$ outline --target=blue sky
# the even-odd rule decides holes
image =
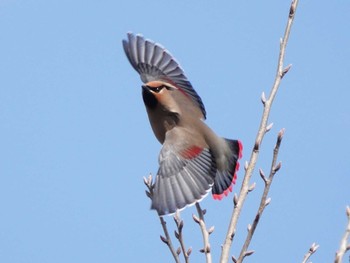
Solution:
[[[286,1],[185,1],[86,1],[0,0],[0,7],[0,223],[0,261],[12,263],[45,262],[171,262],[170,253],[158,238],[162,231],[155,212],[149,210],[150,201],[145,197],[142,177],[157,171],[157,159],[160,147],[150,128],[141,96],[141,81],[126,59],[120,43],[128,31],[139,33],[165,46],[178,60],[206,106],[208,124],[220,135],[241,140],[245,146],[242,164],[249,158],[262,112],[260,97],[262,91],[268,92],[273,83],[279,47],[279,38],[283,35],[290,2]],[[270,121],[274,123],[273,129],[266,135],[257,167],[268,171],[278,129],[287,128],[278,159],[284,163],[270,190],[271,203],[266,209],[250,248],[256,251],[246,262],[299,262],[313,241],[321,245],[312,262],[332,262],[345,226],[345,207],[350,204],[350,176],[349,159],[350,135],[349,71],[350,67],[349,1],[335,1],[328,5],[313,1],[301,1],[288,45],[285,63],[294,65],[283,81],[272,110]],[[215,225],[215,231],[211,236],[214,262],[218,259],[232,209],[232,194],[220,203],[208,197],[201,203],[208,211],[206,219],[208,226]],[[256,190],[249,194],[231,253],[237,255],[246,234],[246,227],[253,219],[262,190],[263,184],[256,170],[252,179],[257,183]],[[192,262],[204,262],[204,257],[198,251],[202,244],[199,227],[190,219],[196,208],[190,207],[183,212],[186,245],[193,247]],[[234,192],[238,191],[243,175],[242,168]],[[170,229],[174,226],[172,219],[168,218]]]

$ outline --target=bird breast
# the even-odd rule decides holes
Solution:
[[[160,105],[159,104],[156,108],[152,109],[146,107],[150,123],[153,131],[158,141],[162,144],[164,143],[165,137],[166,132],[172,129],[177,125],[179,121],[179,117],[177,113],[168,111]]]

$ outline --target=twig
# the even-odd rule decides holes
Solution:
[[[207,230],[204,219],[204,215],[206,211],[207,210],[202,210],[199,203],[196,203],[196,208],[198,213],[199,219],[197,216],[193,215],[193,218],[195,222],[199,224],[202,233],[204,246],[204,247],[199,251],[205,254],[207,263],[211,263],[212,261],[211,253],[211,249],[209,241],[209,235],[214,231],[214,227],[212,227],[208,230]]]
[[[186,250],[183,237],[183,229],[184,223],[182,219],[180,217],[179,212],[177,212],[174,217],[174,221],[175,221],[177,227],[177,231],[175,231],[175,236],[178,240],[180,244],[181,250],[180,247],[177,251],[178,256],[182,251],[185,261],[187,263],[189,262],[189,256],[192,250],[190,247],[189,250]]]
[[[167,229],[166,222],[162,216],[159,216],[160,220],[165,236],[165,237],[161,235],[160,236],[161,239],[168,247],[173,256],[176,263],[180,263],[179,254],[175,249],[172,243],[169,233]]]
[[[313,243],[306,254],[304,256],[302,263],[306,263],[311,256],[313,254],[314,254],[319,247],[320,246],[315,243]]]
[[[333,262],[338,263],[342,262],[342,259],[345,253],[349,250],[350,250],[350,244],[348,240],[349,240],[350,232],[350,206],[347,206],[346,211],[347,218],[348,220],[346,229],[344,234],[342,238],[340,243],[340,247],[336,254],[335,261]]]
[[[298,0],[294,0],[291,4],[284,36],[280,43],[280,50],[275,80],[268,99],[265,98],[265,94],[262,98],[264,109],[258,133],[256,138],[254,147],[250,157],[250,160],[246,170],[239,195],[235,203],[235,208],[233,211],[224,243],[222,247],[222,252],[220,260],[221,263],[225,263],[228,262],[230,249],[232,244],[233,239],[236,229],[237,222],[241,212],[242,207],[248,193],[249,185],[250,180],[258,158],[259,153],[259,149],[266,131],[268,119],[273,101],[275,97],[279,87],[282,79],[289,70],[291,66],[284,67],[284,60],[286,48],[291,29],[298,3]]]
[[[160,234],[160,239],[167,245],[170,251],[173,256],[176,263],[180,263],[179,255],[178,251],[176,251],[172,243],[166,224],[166,222],[162,216],[159,216],[160,221],[162,226],[165,237],[161,235]],[[144,177],[144,183],[146,186],[148,190],[146,190],[146,194],[152,201],[153,193],[153,189],[154,187],[152,181],[152,175],[150,174],[148,178]]]
[[[267,197],[269,190],[273,180],[274,176],[281,166],[281,163],[276,164],[279,150],[280,146],[284,133],[284,128],[278,134],[276,144],[273,151],[273,157],[269,176],[270,177],[266,178],[262,170],[260,168],[260,174],[265,184],[264,190],[258,210],[252,225],[249,225],[248,229],[248,233],[244,244],[242,248],[239,256],[236,262],[241,263],[246,256],[253,254],[251,250],[247,251],[255,231],[263,212],[265,208],[270,202],[271,199]]]

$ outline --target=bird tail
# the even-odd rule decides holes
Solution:
[[[228,195],[228,193],[232,191],[232,186],[235,184],[237,177],[236,173],[239,169],[239,164],[238,160],[242,157],[242,153],[243,147],[241,141],[235,140],[225,139],[226,142],[231,150],[231,154],[228,158],[229,165],[227,170],[221,171],[217,170],[216,175],[214,179],[214,184],[212,190],[213,198],[220,201],[223,197]]]

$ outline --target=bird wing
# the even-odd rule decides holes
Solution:
[[[185,75],[183,70],[173,56],[165,48],[158,44],[146,39],[140,35],[135,35],[131,33],[127,33],[128,40],[123,40],[123,44],[124,50],[129,61],[136,71],[140,74],[141,80],[145,83],[152,81],[161,80],[169,82],[183,91],[201,111],[205,120],[206,114],[205,108],[201,99],[192,86]]]
[[[177,127],[167,132],[165,141],[159,156],[159,168],[153,190],[152,203],[151,208],[157,210],[159,215],[173,214],[177,211],[195,203],[203,199],[211,189],[214,182],[214,178],[216,173],[216,165],[209,148],[204,148],[194,144],[186,143],[186,141],[191,141],[187,133],[185,141],[182,129]]]

